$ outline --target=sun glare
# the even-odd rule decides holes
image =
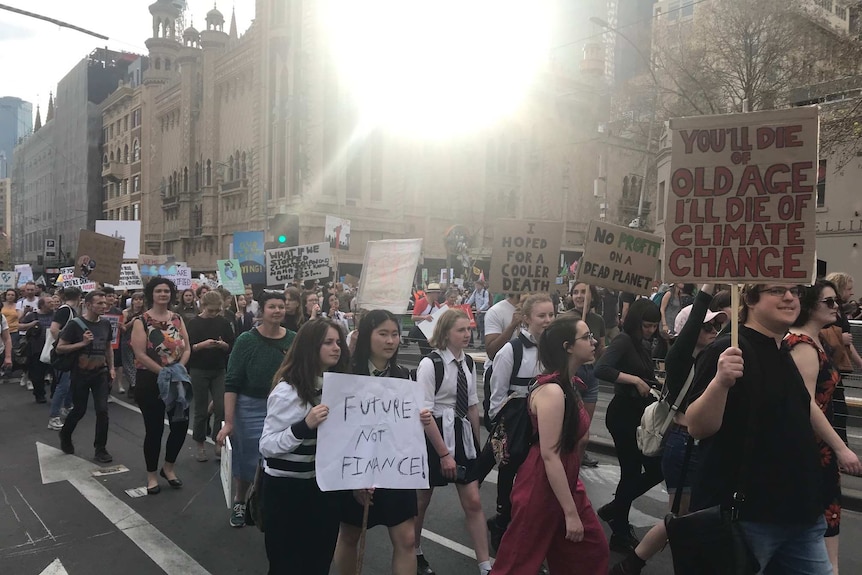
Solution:
[[[522,100],[536,74],[547,58],[551,23],[548,0],[436,0],[432,2],[417,0],[326,0],[323,16],[329,43],[343,85],[358,103],[364,124],[424,137],[441,138],[467,133],[488,125],[514,111]]]

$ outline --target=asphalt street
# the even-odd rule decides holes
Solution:
[[[76,456],[61,454],[57,433],[47,429],[47,406],[35,404],[31,395],[13,381],[0,384],[0,419],[2,464],[0,470],[0,574],[31,575],[80,575],[100,573],[131,575],[205,573],[213,574],[266,573],[267,567],[262,534],[253,528],[234,529],[228,526],[228,514],[219,477],[219,464],[213,459],[205,463],[195,462],[192,438],[188,438],[176,468],[185,485],[176,491],[165,485],[158,496],[131,497],[126,491],[145,486],[145,472],[142,452],[143,420],[123,394],[110,404],[110,428],[108,448],[115,458],[104,476],[92,475],[100,467],[91,460],[95,417],[91,407],[75,433]],[[470,575],[477,572],[455,490],[451,487],[436,490],[429,512],[422,543],[425,553],[439,575]],[[581,472],[589,494],[596,507],[611,499],[620,474],[614,458],[599,454],[601,466]],[[666,512],[667,496],[658,486],[636,502],[630,519],[641,536]],[[379,527],[368,532],[364,574],[383,575],[389,572],[390,545],[386,531]],[[845,511],[843,527],[842,569],[849,573],[862,572],[862,553],[851,544],[862,532],[859,514]],[[644,574],[672,574],[669,550],[651,561]],[[493,512],[495,494],[493,474],[480,492],[486,513]]]

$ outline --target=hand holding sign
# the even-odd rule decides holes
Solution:
[[[310,429],[315,429],[326,420],[329,414],[329,408],[323,403],[312,408],[306,416],[305,421]]]

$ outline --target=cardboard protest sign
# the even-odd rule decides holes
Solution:
[[[82,229],[79,233],[75,272],[75,277],[83,277],[95,282],[115,284],[119,282],[121,265],[123,260],[124,246],[124,240],[96,233],[92,231]]]
[[[392,240],[370,241],[366,245],[363,269],[357,297],[359,308],[367,310],[384,309],[397,315],[406,313],[409,301],[409,296],[421,253],[422,239],[404,239],[402,240]]]
[[[335,216],[327,215],[325,219],[324,240],[329,243],[331,249],[349,250],[350,244],[350,231],[351,221],[348,219],[343,219]]]
[[[491,263],[489,275],[490,284],[488,290],[495,292],[513,293],[534,292],[549,292],[554,284],[562,239],[563,223],[554,221],[500,219],[496,221],[492,250]]]
[[[18,275],[17,282],[17,287],[21,287],[25,284],[33,281],[33,272],[30,264],[16,264],[15,267],[15,271]]]
[[[318,427],[316,466],[317,483],[322,491],[330,491],[375,488],[408,489],[428,489],[428,465],[425,438],[419,415],[424,399],[422,388],[409,380],[325,373],[324,378],[322,403],[330,407],[330,416]]]
[[[219,280],[225,289],[233,295],[244,295],[245,289],[240,262],[236,259],[230,260],[217,260]]]
[[[17,278],[18,274],[14,271],[0,271],[0,290],[4,291],[10,289],[15,289],[17,286]]]
[[[594,220],[589,223],[584,253],[578,267],[578,279],[589,284],[636,294],[650,294],[652,283],[656,276],[662,242],[659,236],[621,226]]]
[[[248,232],[234,232],[233,237],[233,258],[239,260],[244,281],[253,284],[263,284],[266,280],[264,231],[250,231]]]
[[[819,133],[818,110],[815,106],[771,111],[715,116],[703,116],[671,120],[672,140],[672,166],[667,195],[665,269],[665,282],[710,282],[727,279],[737,283],[805,283],[811,281],[815,268],[815,220]]]
[[[146,281],[153,277],[161,276],[162,277],[175,276],[178,264],[174,255],[158,255],[156,256],[144,254],[139,254],[138,259],[139,270],[143,281]]]
[[[329,277],[330,248],[327,242],[269,250],[265,251],[267,276],[267,285],[272,287],[276,286],[283,287],[286,283],[298,280],[319,279]]]
[[[135,290],[142,290],[144,286],[142,280],[140,271],[137,264],[127,263],[129,264],[122,264],[121,268],[120,281],[117,287],[121,289],[132,291]]]

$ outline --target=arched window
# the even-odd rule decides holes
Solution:
[[[161,60],[160,58],[156,58],[154,63],[154,67],[156,70],[160,70],[161,68]]]
[[[180,190],[180,183],[179,176],[176,170],[173,172],[174,190],[174,195],[176,195]]]
[[[135,139],[133,143],[133,162],[137,162],[140,161],[140,144],[138,139]]]
[[[171,70],[171,60],[166,58],[165,61],[165,70]]]
[[[200,163],[196,161],[195,166],[193,180],[193,190],[200,190],[200,178],[201,174],[200,167]]]
[[[184,166],[183,173],[183,191],[188,193],[189,189],[189,179],[188,168]]]
[[[124,147],[123,162],[124,163],[129,163],[129,147],[127,143]]]
[[[112,150],[110,153],[110,161],[112,161],[112,163],[115,159],[114,153]]]
[[[103,164],[108,164],[109,161],[108,154],[105,154],[103,160]]]
[[[228,172],[227,181],[234,181],[234,157],[232,154],[229,159],[228,166]]]
[[[247,173],[246,154],[244,151],[241,156],[241,166],[240,170],[241,172],[241,176],[242,180],[247,178]]]
[[[206,163],[206,170],[205,177],[207,187],[212,185],[211,174],[212,176],[211,164],[211,160],[208,159]]]
[[[173,177],[169,174],[168,181],[168,188],[167,196],[169,197],[173,195]]]
[[[116,151],[116,160],[119,162],[123,161],[122,160],[122,152],[120,148],[118,147]]]

